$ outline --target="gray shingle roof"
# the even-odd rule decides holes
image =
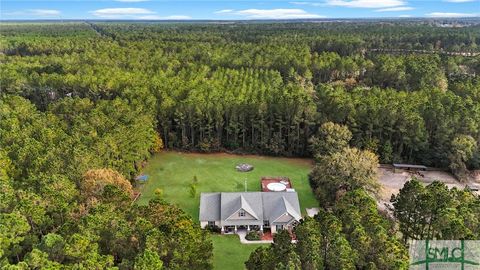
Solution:
[[[421,169],[425,169],[426,171],[427,167],[423,165],[409,164],[405,164],[393,163],[393,166],[397,168],[408,168]]]
[[[200,200],[200,213],[199,217],[200,221],[209,221],[220,220],[231,225],[235,225],[262,224],[263,220],[269,220],[271,223],[286,213],[297,220],[301,219],[299,200],[297,192],[222,192],[220,193],[202,193]],[[242,209],[258,220],[227,220],[240,209]]]
[[[217,192],[218,193],[202,193],[200,199],[200,210],[199,214],[200,220],[211,221],[220,220],[220,205],[221,193]]]
[[[242,209],[244,210],[257,219],[259,219],[259,217],[263,217],[262,199],[257,192],[222,192],[221,195],[221,213],[221,220],[226,220],[239,210]]]
[[[287,212],[289,214],[297,220],[301,218],[298,196],[296,192],[264,192],[263,195],[264,206],[265,218],[272,222],[274,221]]]

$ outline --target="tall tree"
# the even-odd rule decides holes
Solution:
[[[310,140],[310,146],[312,153],[316,156],[330,155],[340,151],[344,148],[349,146],[349,142],[352,138],[352,134],[346,126],[339,125],[331,122],[323,123],[318,130],[317,134],[313,136]]]
[[[316,195],[322,204],[326,205],[331,204],[335,201],[339,191],[347,191],[359,188],[363,188],[375,194],[379,188],[378,177],[377,173],[378,161],[376,155],[368,151],[364,151],[353,148],[344,148],[344,149],[331,155],[323,156],[320,158],[309,176]]]

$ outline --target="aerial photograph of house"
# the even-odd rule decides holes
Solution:
[[[291,231],[301,218],[299,202],[297,192],[232,192],[202,193],[200,197],[200,213],[199,218],[202,229],[208,225],[220,227],[222,233],[235,233],[239,230],[256,230],[262,233],[268,230],[273,234],[279,230],[286,229]]]
[[[480,0],[144,0],[0,0],[0,269],[231,270],[399,270],[480,269],[480,49]],[[460,252],[438,261],[426,253],[445,248]]]

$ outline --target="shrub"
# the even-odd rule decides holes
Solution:
[[[246,238],[246,240],[252,241],[261,240],[261,237],[259,232],[255,231],[252,231],[248,232],[245,238]]]
[[[208,225],[204,228],[207,230],[214,233],[220,233],[221,231],[220,227],[216,225]]]
[[[193,183],[192,182],[189,186],[189,193],[192,198],[194,198],[195,197],[197,192],[197,188],[195,184]]]
[[[159,153],[164,148],[164,144],[162,139],[160,135],[161,134],[156,133],[154,138],[154,142],[152,148],[151,147],[151,152],[155,153]]]

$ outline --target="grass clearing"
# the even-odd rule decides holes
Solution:
[[[251,252],[255,250],[258,247],[262,246],[262,244],[241,244],[237,235],[212,235],[211,239],[213,240],[214,252],[213,269],[222,269],[237,270],[241,270],[245,269],[244,263],[249,257]],[[264,246],[268,246],[268,244],[263,244]]]
[[[192,216],[194,220],[198,222],[199,202],[199,196],[201,192],[222,192],[244,191],[244,183],[247,179],[247,191],[260,191],[260,177],[265,176],[285,176],[290,178],[294,189],[298,192],[302,213],[305,214],[305,207],[316,207],[318,204],[308,182],[308,174],[312,167],[311,159],[283,158],[248,155],[235,155],[222,153],[218,154],[201,154],[166,151],[152,157],[144,171],[149,177],[148,182],[139,188],[142,194],[137,203],[145,204],[156,195],[154,191],[158,188],[162,189],[164,198],[171,203],[176,204]],[[247,172],[237,172],[234,167],[240,163],[248,163],[255,167],[253,171]],[[189,186],[195,175],[198,179],[196,196],[192,198],[189,192]]]
[[[247,191],[261,191],[260,180],[261,176],[285,176],[290,178],[293,188],[298,192],[302,213],[305,214],[305,208],[319,206],[308,182],[308,175],[313,165],[312,160],[308,159],[270,157],[250,155],[235,155],[222,153],[210,154],[185,153],[170,151],[166,151],[152,157],[144,171],[149,177],[148,181],[139,188],[142,194],[138,200],[138,204],[145,204],[155,196],[155,189],[160,188],[163,192],[163,197],[169,202],[177,205],[192,216],[194,220],[198,222],[199,206],[199,197],[201,192],[222,192],[244,191],[244,183],[247,179]],[[260,245],[246,245],[240,243],[238,237],[234,235],[227,236],[213,235],[212,238],[214,246],[214,269],[244,269],[244,263],[248,258],[249,254]],[[249,172],[237,172],[235,166],[240,163],[247,163],[254,166],[254,170]],[[195,175],[198,180],[196,197],[190,197],[189,186]]]

